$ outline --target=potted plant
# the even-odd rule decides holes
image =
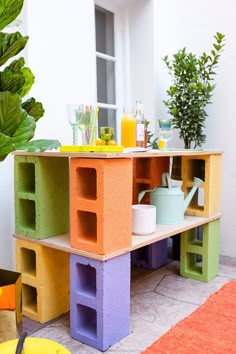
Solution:
[[[32,141],[36,126],[36,122],[44,115],[44,109],[41,103],[36,101],[33,97],[26,100],[23,99],[29,92],[34,82],[34,76],[30,69],[25,66],[25,61],[23,57],[18,57],[10,62],[9,61],[24,49],[28,40],[28,36],[22,36],[20,32],[11,33],[1,32],[7,26],[13,22],[21,12],[24,0],[9,0],[0,2],[0,68],[4,65],[3,71],[0,70],[0,161],[4,160],[8,154],[15,150],[40,151],[44,151],[50,149],[59,147],[60,143],[56,140],[36,140]]]
[[[155,135],[152,131],[148,130],[148,127],[150,123],[150,121],[149,121],[145,119],[144,125],[145,123],[146,140],[147,143],[146,144],[148,148],[157,149],[158,149],[158,137],[155,137]]]
[[[163,59],[167,67],[172,80],[172,84],[167,91],[168,99],[163,101],[168,109],[168,112],[172,117],[173,128],[179,129],[179,138],[183,139],[185,148],[187,149],[199,147],[206,141],[206,137],[203,130],[204,130],[207,113],[205,109],[208,104],[211,103],[213,92],[215,85],[213,81],[216,74],[215,70],[224,46],[225,35],[218,32],[214,35],[215,41],[213,47],[209,54],[204,53],[198,57],[192,53],[188,53],[185,47],[174,54],[171,61],[166,55]]]

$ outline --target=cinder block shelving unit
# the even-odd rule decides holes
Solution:
[[[220,223],[220,193],[222,152],[213,150],[180,150],[166,152],[152,151],[141,153],[69,153],[53,152],[35,153],[15,152],[15,227],[17,270],[22,273],[23,293],[23,314],[40,322],[44,322],[66,311],[70,302],[71,337],[103,352],[130,333],[130,261],[147,268],[158,268],[165,263],[167,256],[166,250],[168,237],[181,234],[180,275],[207,282],[218,274]],[[183,223],[179,225],[157,225],[155,234],[145,236],[132,236],[132,204],[136,204],[138,194],[141,190],[153,188],[161,184],[162,173],[169,171],[170,157],[173,162],[173,178],[179,178],[183,180],[182,190],[187,193],[192,186],[194,176],[202,178],[206,182],[195,195],[187,210]],[[149,203],[148,194],[141,203]],[[201,227],[202,239],[197,237]],[[54,302],[58,311],[53,311]],[[203,259],[198,263],[199,254]],[[64,270],[61,274],[62,264]]]

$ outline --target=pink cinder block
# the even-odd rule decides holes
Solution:
[[[70,232],[71,246],[83,250],[99,254],[107,254],[131,246],[132,228],[132,160],[127,158],[121,159],[84,159],[76,158],[71,160],[70,165]]]

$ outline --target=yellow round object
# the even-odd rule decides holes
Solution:
[[[105,141],[103,139],[99,138],[97,138],[96,141],[96,145],[105,145]]]
[[[166,149],[165,148],[165,141],[161,139],[159,139],[158,144],[160,150]]]
[[[48,339],[42,338],[26,338],[24,342],[22,353],[23,354],[70,354],[72,353],[65,348],[65,347],[58,343]],[[0,353],[3,354],[15,354],[18,341],[18,339],[14,339],[0,344]]]
[[[114,140],[110,140],[108,143],[108,145],[113,146],[117,146],[118,145],[116,141]]]

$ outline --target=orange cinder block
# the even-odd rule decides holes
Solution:
[[[162,174],[169,171],[169,157],[137,157],[133,159],[133,204],[138,204],[138,195],[141,191],[153,189],[158,186],[162,186]],[[142,204],[150,204],[150,193],[146,193],[142,201]]]
[[[127,158],[121,159],[85,159],[76,158],[70,160],[70,238],[72,247],[98,254],[106,254],[131,246],[132,230],[132,159]]]

